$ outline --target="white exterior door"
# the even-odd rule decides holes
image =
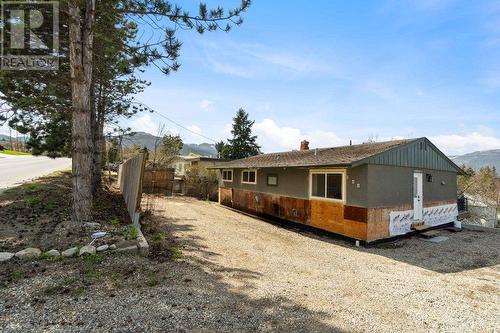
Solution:
[[[413,198],[414,216],[414,220],[416,220],[421,221],[423,217],[423,174],[420,172],[414,172],[413,179]]]

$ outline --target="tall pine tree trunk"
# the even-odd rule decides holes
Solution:
[[[102,170],[103,152],[105,151],[104,130],[104,125],[105,103],[106,97],[103,93],[103,88],[102,84],[99,84],[98,96],[97,98],[95,119],[94,126],[94,139],[93,162],[93,170],[92,183],[93,193],[95,194],[97,190],[101,185],[102,181]]]
[[[70,67],[72,94],[72,160],[73,182],[73,214],[72,219],[74,223],[80,223],[91,221],[92,217],[92,153],[93,149],[91,102],[92,60],[93,35],[92,28],[95,12],[95,0],[76,1],[72,0],[69,4]]]

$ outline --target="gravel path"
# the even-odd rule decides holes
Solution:
[[[182,331],[266,332],[277,331],[317,331],[384,332],[391,331],[494,332],[499,330],[500,278],[500,233],[494,231],[466,230],[459,233],[441,232],[448,240],[437,245],[414,238],[402,240],[396,243],[367,248],[356,248],[351,243],[275,225],[234,212],[214,204],[187,198],[157,200],[154,220],[158,229],[168,234],[182,250],[182,260],[162,260],[127,256],[105,257],[98,265],[105,273],[80,294],[60,288],[62,279],[56,269],[62,263],[50,263],[51,267],[28,278],[8,283],[0,291],[0,325],[7,332],[47,331],[105,332]],[[64,262],[65,277],[78,276],[79,262]],[[55,292],[47,292],[48,286],[60,286]],[[112,279],[112,274],[118,274],[120,278]]]

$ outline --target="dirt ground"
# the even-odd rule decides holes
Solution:
[[[187,198],[155,199],[153,216],[148,217],[144,229],[152,250],[149,258],[125,255],[107,255],[56,262],[46,261],[6,265],[11,279],[0,284],[0,326],[6,332],[46,331],[97,332],[237,332],[318,331],[381,332],[392,331],[493,332],[499,329],[500,279],[500,235],[497,231],[467,230],[457,233],[441,231],[449,240],[436,244],[413,238],[366,248],[356,248],[352,243],[292,228],[272,224],[231,211],[214,203]]]
[[[71,219],[71,177],[70,172],[57,172],[48,176],[42,177],[34,181],[15,187],[0,192],[0,251],[15,252],[28,247],[37,247],[44,251],[53,249],[64,250],[75,245],[85,245],[91,240],[90,231],[79,228],[72,228],[69,223]],[[93,221],[102,224],[100,230],[107,231],[110,235],[105,239],[109,244],[121,239],[121,235],[131,222],[127,212],[121,194],[117,191],[110,187],[104,186],[102,190],[97,192],[93,211]]]

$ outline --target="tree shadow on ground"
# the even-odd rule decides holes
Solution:
[[[182,256],[177,259],[158,257],[159,253],[153,253],[147,258],[122,254],[107,254],[94,261],[78,258],[57,262],[42,261],[37,267],[25,263],[26,271],[36,271],[27,278],[8,283],[0,292],[0,308],[6,309],[0,317],[8,331],[54,330],[120,332],[140,331],[161,332],[342,332],[340,328],[327,324],[334,320],[331,314],[309,309],[291,299],[281,296],[251,297],[255,281],[261,277],[260,273],[249,270],[223,266],[209,259],[217,255],[201,244],[202,239],[194,237],[178,240],[169,237],[177,231],[192,230],[194,221],[188,222],[159,217],[155,226],[146,226],[145,231],[149,241],[163,231],[165,238],[151,241],[164,243],[168,249],[179,245],[183,249]],[[228,282],[228,275],[238,286]],[[19,318],[31,318],[26,321]],[[29,292],[20,293],[21,289]],[[195,251],[198,255],[190,255]]]

